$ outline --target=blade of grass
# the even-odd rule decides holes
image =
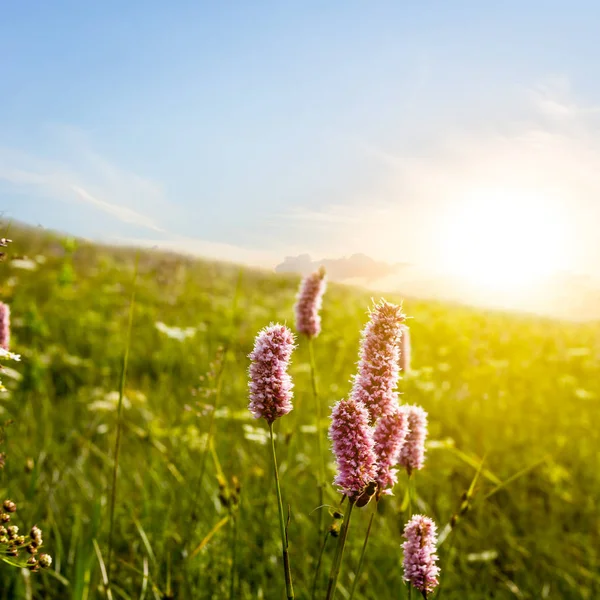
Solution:
[[[231,516],[227,515],[220,520],[210,531],[190,555],[190,559],[197,555],[210,541],[219,530],[229,521],[230,517]]]
[[[93,545],[98,561],[100,567],[102,580],[106,595],[108,600],[112,600],[113,596],[111,591],[108,573],[99,547],[96,538],[92,540]]]
[[[110,582],[111,569],[111,565],[114,537],[114,522],[117,492],[118,468],[122,430],[122,419],[123,401],[129,356],[130,351],[135,302],[136,287],[138,275],[140,255],[139,250],[136,255],[132,288],[128,318],[125,347],[123,357],[119,389],[119,394],[117,414],[117,426],[114,455],[114,462],[112,480],[110,504],[110,518],[108,548],[108,569],[107,576]]]

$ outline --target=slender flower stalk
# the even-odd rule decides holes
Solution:
[[[369,414],[363,403],[351,398],[347,400],[341,400],[333,408],[329,433],[337,463],[337,474],[334,482],[339,488],[342,493],[348,497],[349,507],[342,528],[330,574],[326,600],[334,599],[353,507],[369,485],[374,485],[377,469],[372,428],[369,424]]]
[[[10,306],[0,301],[0,348],[9,351],[10,343]]]
[[[427,435],[427,426],[428,422],[427,413],[421,407],[412,405],[402,405],[399,410],[406,415],[408,426],[408,432],[401,450],[398,464],[406,469],[409,477],[414,470],[419,470],[424,466],[425,456],[425,442]]]
[[[411,342],[410,331],[407,325],[403,325],[401,329],[400,348],[400,363],[399,361],[400,370],[405,374],[410,372],[411,358]]]
[[[368,410],[371,424],[381,416],[393,413],[397,403],[396,389],[399,377],[399,345],[401,337],[401,328],[405,318],[401,307],[383,300],[374,306],[370,313],[370,319],[363,331],[359,355],[358,372],[354,379],[351,396],[354,400],[363,402]]]
[[[316,366],[314,355],[313,339],[318,336],[321,330],[321,322],[320,311],[326,286],[325,268],[321,268],[303,279],[301,283],[295,306],[296,322],[296,330],[307,338],[310,361],[310,367],[313,396],[316,407],[317,443],[317,449],[319,456],[318,495],[318,506],[322,506],[324,502],[325,470],[325,457],[323,451],[322,408],[318,392]],[[318,525],[319,539],[323,533],[323,515],[321,510],[318,510]]]
[[[320,311],[322,304],[322,299],[326,289],[325,269],[322,266],[320,269],[303,279],[300,288],[295,306],[296,322],[296,328],[298,332],[310,338],[318,336],[321,330],[321,322]]]
[[[428,517],[421,515],[413,515],[405,527],[403,536],[406,540],[402,545],[404,553],[403,563],[404,573],[404,580],[419,591],[425,599],[437,587],[440,570],[436,564],[438,559],[436,552],[437,536],[435,523]]]
[[[275,482],[276,488],[286,591],[288,600],[292,600],[294,596],[289,556],[287,530],[284,514],[273,427],[274,420],[292,411],[293,383],[287,370],[294,347],[294,336],[287,327],[277,324],[272,324],[258,333],[253,350],[249,356],[251,363],[249,370],[250,379],[249,383],[250,399],[249,409],[255,418],[263,418],[267,421],[269,428]]]
[[[323,506],[324,502],[325,472],[325,457],[323,449],[322,410],[321,402],[318,390],[316,367],[316,363],[314,355],[313,339],[309,337],[308,343],[310,359],[311,377],[313,396],[316,406],[316,419],[317,449],[319,456],[318,507]],[[318,526],[319,538],[322,538],[323,528],[323,512],[320,508],[318,511]]]
[[[373,510],[370,517],[363,544],[360,557],[352,587],[350,595],[349,600],[353,599],[359,582],[365,557],[369,539],[374,519],[377,513],[378,505],[378,501],[377,498],[373,504]]]
[[[281,490],[277,462],[275,447],[273,427],[273,423],[269,421],[269,427],[272,455],[277,496],[280,531],[282,543],[282,555],[284,567],[284,573],[286,588],[286,592],[288,600],[294,600],[294,595],[288,549],[289,545],[283,507]]]

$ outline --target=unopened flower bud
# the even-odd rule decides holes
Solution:
[[[14,526],[10,526],[7,528],[8,536],[11,540],[12,539],[16,538],[19,530],[18,526],[12,525]]]
[[[30,532],[30,536],[32,541],[35,545],[40,546],[42,543],[42,532],[40,528],[36,526],[33,526]]]
[[[16,512],[17,508],[16,504],[12,501],[8,499],[4,501],[3,506],[4,511],[9,512],[7,513],[12,513]]]
[[[40,554],[38,559],[39,565],[43,568],[48,568],[51,566],[52,562],[52,557],[48,554]]]

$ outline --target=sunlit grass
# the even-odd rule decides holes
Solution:
[[[416,473],[414,509],[432,516],[443,533],[455,514],[461,515],[450,535],[440,546],[443,598],[578,598],[600,598],[600,506],[600,435],[597,424],[600,392],[600,326],[572,324],[405,299],[404,312],[412,318],[413,372],[401,382],[402,401],[421,405],[429,412],[430,438],[425,469]],[[114,598],[230,598],[233,580],[236,598],[280,598],[283,592],[274,486],[266,429],[247,412],[247,358],[256,332],[271,321],[291,322],[298,279],[240,269],[158,253],[141,254],[126,384],[123,391],[121,448],[110,579]],[[23,358],[1,377],[9,392],[0,402],[6,438],[0,450],[8,455],[0,481],[0,496],[14,499],[24,522],[43,524],[45,545],[55,560],[50,570],[24,579],[20,570],[0,564],[0,598],[105,598],[100,558],[108,560],[110,491],[121,371],[135,258],[133,251],[67,244],[46,234],[12,228],[14,253],[26,256],[28,268],[6,262],[0,265],[1,296],[12,306],[14,351]],[[282,488],[291,507],[289,541],[296,598],[309,598],[320,547],[318,499],[319,459],[308,348],[298,348],[290,369],[296,385],[296,409],[277,428],[277,455]],[[348,394],[371,294],[332,284],[324,299],[323,328],[314,349],[325,416],[333,402]],[[401,535],[406,516],[406,477],[402,477],[393,496],[380,503],[354,599],[402,598]],[[339,586],[339,598],[352,589],[372,508],[355,509]],[[240,480],[239,511],[222,499],[224,481]],[[336,545],[328,542],[321,571],[328,574]],[[322,503],[337,507],[340,498],[328,484]],[[178,339],[156,323],[194,333]],[[327,454],[327,482],[333,479],[332,456]],[[322,509],[327,528],[333,509]]]

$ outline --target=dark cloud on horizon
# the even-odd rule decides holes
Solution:
[[[296,273],[304,276],[323,266],[326,270],[329,278],[338,281],[358,278],[370,283],[395,274],[401,269],[410,266],[406,263],[398,263],[392,264],[381,261],[377,261],[367,255],[358,253],[347,257],[335,259],[325,259],[318,261],[313,261],[308,253],[295,256],[287,256],[284,261],[275,267],[275,271],[279,273]]]

